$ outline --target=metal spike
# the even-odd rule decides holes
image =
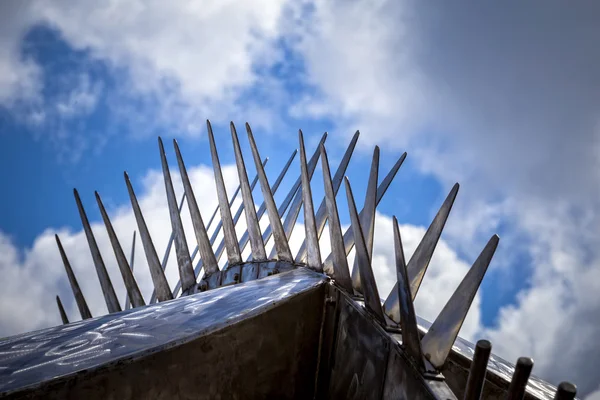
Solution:
[[[161,263],[162,269],[165,270],[168,263],[168,260],[170,256],[171,250],[175,237],[175,233],[176,232],[172,231]],[[186,196],[186,193],[184,192],[179,203],[178,210],[179,213],[182,214],[181,213]],[[151,304],[155,302],[155,298],[153,302],[151,299]]]
[[[283,224],[285,235],[289,240],[302,205],[302,194],[299,190],[301,183],[301,176],[299,176],[278,210],[279,217],[282,218],[289,206],[289,211],[285,219]],[[319,149],[321,145],[323,145],[327,137],[327,133],[325,132],[320,141],[308,164],[309,179],[313,177],[312,176],[316,167],[320,153]],[[263,235],[263,239],[266,244],[272,233],[271,226],[268,226]],[[273,258],[276,252],[276,248],[273,248],[269,258]]]
[[[570,400],[574,399],[577,393],[577,389],[575,385],[569,382],[561,382],[558,387],[555,395],[554,400]]]
[[[420,342],[420,339],[413,302],[411,297],[410,288],[401,237],[398,222],[395,216],[393,218],[393,225],[397,279],[398,295],[401,304],[400,308],[401,316],[400,322],[402,331],[402,342],[408,354],[417,364],[417,365],[423,372],[425,368]]]
[[[228,198],[222,173],[219,159],[210,122],[207,119],[207,126],[213,164],[214,173],[220,212],[223,225],[224,240],[227,251],[228,261],[229,265],[237,264],[242,262],[241,253],[238,245],[238,241],[233,220],[228,202]],[[260,159],[257,163],[260,165]]]
[[[222,227],[222,221],[219,222],[210,239],[211,250]],[[222,255],[225,249],[225,243],[222,239],[219,245],[214,253],[217,260],[218,261]],[[243,204],[241,204],[233,218],[234,225],[236,225],[240,217],[243,210]],[[201,258],[196,264],[195,269],[195,274],[198,275],[203,266],[203,262]],[[238,193],[240,192],[240,187],[239,185],[229,203],[229,207],[232,206]],[[177,296],[181,287],[180,281],[178,282],[173,292],[174,296]],[[206,228],[208,230],[215,216],[215,214],[219,209],[218,205]],[[251,184],[251,190],[253,190],[258,180],[258,175],[255,176]],[[193,261],[198,250],[198,246],[197,245],[191,257]],[[268,157],[263,160],[263,167],[268,163]],[[244,250],[240,245],[240,253]]]
[[[352,282],[350,274],[342,236],[341,227],[330,171],[327,154],[324,145],[321,145],[320,149],[324,182],[324,186],[327,210],[327,214],[330,237],[333,260],[333,267],[332,276],[339,285],[349,293],[352,294]]]
[[[385,193],[389,187],[396,174],[403,163],[406,157],[407,153],[404,153],[398,160],[385,177],[378,187],[377,192],[377,198],[376,205],[378,205]],[[351,225],[346,231],[343,236],[345,250],[347,256],[354,246],[354,237],[352,227]],[[333,260],[330,254],[324,262],[324,270],[331,270]],[[364,209],[362,209],[359,215],[363,214]]]
[[[103,219],[117,262],[120,271],[128,294],[134,308],[144,306],[145,303],[141,293],[122,248],[119,242],[113,227],[98,192],[95,192],[95,197]]]
[[[356,257],[359,259],[358,266],[361,276],[361,280],[363,287],[363,294],[366,306],[381,323],[385,323],[385,320],[374,275],[372,270],[370,257],[368,253],[358,213],[348,178],[344,176],[348,204],[356,245]]]
[[[205,225],[201,216],[197,202],[178,144],[176,140],[173,140],[177,160],[185,192],[188,199],[188,205],[201,259],[205,270],[205,274],[210,275],[219,271],[218,263],[212,248]]]
[[[279,260],[284,261],[293,262],[293,258],[289,246],[278,212],[265,171],[260,162],[260,156],[250,127],[248,123],[246,123],[246,128],[258,174],[262,192],[274,237],[274,245]]]
[[[165,271],[168,264],[168,260],[170,256],[172,247],[175,237],[175,233],[176,232],[172,231],[161,263],[162,270]],[[179,203],[178,211],[181,215],[181,213],[186,196],[185,190]],[[150,300],[150,304],[155,304],[157,299],[155,291],[153,291]],[[191,259],[193,260],[195,254],[198,248],[196,247],[194,254],[191,255]]]
[[[74,194],[77,205],[88,243],[92,257],[100,283],[109,313],[119,312],[121,309],[113,286],[100,253],[97,243],[94,236],[86,214],[81,202],[79,195],[76,189],[74,189]]]
[[[61,318],[63,324],[68,324],[69,322],[68,318],[65,311],[59,296],[57,294],[56,299],[56,301],[59,311]]]
[[[132,274],[134,269],[135,251],[136,236],[136,232],[134,229],[133,236],[131,250],[130,261],[129,263]],[[129,295],[130,294],[126,293],[125,306],[125,310],[129,310],[131,307],[131,303],[129,299]]]
[[[241,150],[237,133],[232,121],[230,127],[236,161],[237,170],[240,183],[247,226],[247,230],[249,237],[251,248],[252,259],[255,261],[265,261],[267,257],[264,243],[262,239],[262,235],[250,186],[243,157]]]
[[[507,394],[506,400],[522,400],[524,397],[528,380],[532,370],[534,363],[532,359],[527,357],[520,357],[517,361],[513,375]]]
[[[162,267],[159,260],[147,226],[142,214],[141,210],[127,173],[124,171],[124,176],[139,231],[142,244],[154,286],[154,293],[159,302],[173,299],[173,295],[170,289]]]
[[[55,238],[61,257],[63,264],[65,268],[70,285],[77,305],[82,319],[92,318],[92,315],[71,266],[58,235],[55,233]]]
[[[196,285],[196,279],[191,261],[190,254],[185,235],[177,203],[164,148],[161,138],[159,136],[158,140],[166,192],[172,229],[175,234],[174,241],[179,272],[180,280],[182,284],[184,294],[188,294],[190,290]]]
[[[306,162],[306,155],[302,131],[299,129],[300,162],[301,166],[302,188],[302,195],[304,207],[304,216],[305,234],[307,246],[307,265],[312,268],[316,269],[318,271],[322,271],[322,267],[319,243],[315,218],[312,195]]]
[[[273,195],[276,193],[294,158],[297,153],[297,150],[294,150],[281,171],[276,180],[271,188]],[[248,233],[246,229],[240,241],[240,248],[242,252],[243,252],[249,241]],[[259,222],[266,210],[266,204],[263,200],[257,212],[257,217]],[[270,227],[267,227],[264,234],[262,236],[262,240],[264,244],[271,236],[265,233],[270,232]],[[286,196],[286,198],[278,210],[280,217],[282,213],[280,212],[287,199],[287,205],[291,201],[291,197],[288,193],[289,200]],[[254,180],[251,188],[254,188]],[[257,174],[256,179],[259,178]]]
[[[457,182],[451,190],[418,246],[410,260],[407,267],[409,275],[409,280],[411,287],[411,293],[414,300],[422,282],[425,273],[428,267],[433,254],[451,210],[459,189],[459,185]],[[399,317],[399,305],[397,295],[397,288],[394,287],[384,303],[384,309],[386,313],[392,320],[396,321]]]
[[[490,342],[486,340],[479,340],[476,344],[473,358],[465,390],[464,400],[478,400],[480,399],[485,382],[488,362],[491,352],[492,347]]]
[[[366,244],[369,257],[373,256],[372,255],[375,218],[377,186],[378,181],[379,161],[379,147],[375,145],[372,161],[363,210],[365,210],[361,215],[361,224],[364,230]],[[358,268],[358,259],[355,257],[352,273],[352,278],[354,290],[359,293],[362,293],[360,275]]]
[[[332,185],[334,198],[338,192],[351,157],[356,145],[360,132],[356,131],[346,150],[333,178]],[[324,197],[316,213],[317,236],[320,240],[328,216],[328,212],[326,204],[326,197]],[[306,238],[302,244],[296,256],[295,261],[298,262],[302,262],[306,256]],[[329,273],[333,273],[333,270],[325,271]],[[316,150],[319,150],[321,146],[320,147]]]
[[[469,271],[463,279],[432,325],[427,333],[422,340],[422,348],[426,357],[434,367],[441,369],[454,343],[481,282],[485,274],[499,242],[499,236],[493,235]]]
[[[249,240],[248,233],[246,229],[239,243],[240,252],[243,252]],[[238,208],[233,218],[234,225],[236,225],[244,209],[243,201]],[[225,242],[222,239],[215,253],[218,261],[219,260],[224,251]],[[211,245],[215,242],[218,234],[222,226],[222,221],[220,221],[213,233],[211,237]],[[258,174],[256,174],[250,186],[251,192],[253,191],[258,181]],[[268,158],[263,159],[263,167],[267,164]],[[230,202],[230,206],[233,204]],[[260,216],[257,218],[260,219]],[[198,265],[195,267],[198,268]]]

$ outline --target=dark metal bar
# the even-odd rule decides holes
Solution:
[[[575,385],[569,382],[561,382],[558,387],[554,400],[574,400],[577,393],[577,389]]]
[[[534,363],[532,359],[527,357],[520,357],[517,361],[514,372],[507,394],[506,400],[522,400],[524,397],[528,380],[532,370]]]
[[[486,340],[479,340],[476,344],[473,358],[465,390],[464,400],[480,400],[486,377],[488,361],[491,353],[492,346],[490,342]]]

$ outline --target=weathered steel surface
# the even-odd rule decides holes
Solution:
[[[255,331],[230,335],[231,341],[216,347],[214,341],[202,341],[209,347],[193,347],[195,353],[175,358],[170,348],[179,348],[198,339],[245,320],[264,314],[297,296],[316,291],[327,279],[323,276],[304,269],[295,269],[269,278],[198,294],[88,320],[12,337],[0,342],[0,394],[23,392],[28,388],[38,395],[50,395],[48,382],[52,381],[52,390],[88,390],[85,398],[93,398],[94,393],[108,395],[107,386],[124,396],[114,398],[148,398],[166,391],[174,395],[179,384],[168,368],[180,369],[176,365],[180,363],[190,368],[193,364],[205,366],[194,373],[194,379],[217,368],[219,352],[237,351],[229,355],[239,357],[249,363],[257,351],[270,353],[286,360],[278,375],[262,376],[253,386],[270,385],[278,386],[281,379],[296,379],[285,368],[300,368],[300,364],[309,362],[298,353],[285,356],[279,347],[291,342],[287,350],[303,351],[304,340],[318,342],[320,318],[312,302],[299,299],[294,311],[279,312],[268,324],[260,324]],[[244,375],[238,359],[224,357],[221,361],[221,372],[233,369]],[[196,383],[196,396],[203,395],[201,388],[221,386],[223,382],[209,382],[204,378]],[[255,373],[265,368],[269,370],[269,363],[256,358],[255,365],[244,365]],[[191,381],[182,377],[181,387],[191,387]],[[144,361],[150,363],[144,367],[126,366]],[[144,385],[152,387],[153,392],[140,393]],[[322,291],[319,291],[318,310],[322,308]],[[202,360],[203,352],[212,354],[210,360]],[[130,377],[133,382],[128,383],[124,376]],[[252,380],[250,376],[245,376],[244,381]],[[153,360],[160,360],[159,364],[153,364]],[[229,379],[224,374],[219,379]],[[277,378],[270,382],[267,378]]]
[[[369,399],[446,399],[452,400],[456,398],[443,380],[425,378],[413,366],[400,347],[399,336],[385,331],[378,322],[368,316],[364,308],[346,294],[340,293],[337,298],[339,302],[339,318],[337,322],[337,332],[333,358],[330,364],[332,368],[328,398]]]
[[[329,397],[334,399],[343,398],[380,399],[382,392],[386,369],[390,342],[381,328],[359,312],[352,303],[342,296],[335,351],[332,366],[332,373]],[[353,386],[353,381],[358,381]]]

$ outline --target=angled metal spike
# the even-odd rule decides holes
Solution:
[[[59,296],[57,294],[56,299],[56,300],[59,311],[61,318],[63,324],[68,324],[69,322],[68,318],[65,311]]]
[[[365,305],[381,323],[385,324],[385,319],[375,279],[372,270],[370,257],[366,246],[358,212],[356,206],[348,178],[344,176],[348,204],[356,245],[356,256],[359,260],[358,267],[360,272]]]
[[[379,161],[379,147],[375,145],[372,161],[363,210],[364,210],[360,217],[361,217],[361,224],[365,238],[368,253],[371,258],[372,255],[375,219],[377,185],[378,181]],[[358,268],[358,259],[355,257],[352,274],[352,278],[354,290],[359,293],[362,293],[360,275]]]
[[[131,249],[130,260],[129,264],[132,272],[133,274],[134,267],[135,253],[136,233],[137,233],[134,229]],[[129,299],[129,295],[130,294],[126,293],[125,306],[125,310],[129,310],[131,307],[131,303]]]
[[[188,199],[188,205],[201,259],[205,270],[205,274],[209,275],[219,271],[218,263],[212,248],[205,225],[201,216],[197,202],[179,147],[177,141],[173,140],[177,160],[185,192]]]
[[[302,183],[302,195],[304,207],[304,216],[305,234],[307,246],[307,265],[312,268],[316,269],[318,271],[322,271],[322,267],[319,243],[315,218],[312,194],[306,161],[306,155],[302,131],[300,129],[299,132],[300,159]]]
[[[161,267],[164,272],[168,264],[168,261],[171,253],[171,249],[175,238],[175,233],[176,232],[172,231],[161,263]],[[186,194],[184,190],[184,192],[179,203],[178,211],[180,215],[186,198]],[[157,300],[156,292],[157,291],[153,290],[150,301],[150,304],[154,304]],[[191,259],[193,260],[194,256],[192,254]],[[180,286],[180,279],[178,283]],[[195,251],[197,252],[197,246]]]
[[[142,214],[141,210],[127,173],[124,171],[124,177],[128,190],[129,195],[139,231],[142,244],[154,286],[154,292],[159,302],[173,299],[173,295],[170,289],[162,267],[159,260],[147,226]]]
[[[161,263],[163,270],[165,270],[170,256],[171,250],[175,237],[175,233],[176,232],[172,231]],[[179,213],[181,213],[186,196],[186,193],[184,192],[181,199],[179,203],[178,209]]]
[[[183,289],[183,293],[186,294],[196,285],[196,278],[192,264],[183,226],[177,203],[163,144],[162,140],[159,136],[158,140],[164,180],[168,203],[170,218],[173,232],[175,233],[174,240],[180,279]]]
[[[360,133],[357,129],[339,165],[333,178],[332,185],[334,197],[336,196],[341,185],[346,170],[360,134]],[[328,212],[326,204],[326,197],[324,197],[317,211],[316,216],[317,233],[319,238],[320,238],[324,229],[328,216]],[[304,240],[296,256],[295,262],[302,262],[306,256],[306,240]],[[319,150],[321,145],[316,149]],[[334,271],[330,271],[331,274]]]
[[[225,250],[225,242],[223,238],[214,253],[217,260],[217,263]],[[222,221],[219,222],[210,239],[211,250],[219,233],[222,227]],[[234,225],[236,225],[240,217],[243,210],[243,204],[239,206],[237,211],[233,218]],[[203,266],[203,260],[201,258],[196,264],[195,269],[195,273],[198,277]],[[239,185],[229,203],[229,207],[232,206],[238,193],[240,192],[240,187]],[[181,288],[181,283],[178,281],[173,292],[175,297],[177,296]],[[256,175],[251,184],[251,190],[253,190],[258,180],[258,175]],[[191,257],[194,259],[198,249],[197,245]],[[268,160],[268,157],[263,160],[263,166],[267,164]],[[209,222],[210,225],[215,214],[213,216]],[[216,213],[219,209],[218,205],[215,211]],[[244,249],[240,247],[240,253]],[[207,231],[209,227],[207,225]]]
[[[324,183],[324,187],[327,211],[327,215],[330,237],[333,260],[333,270],[324,272],[331,274],[336,282],[349,293],[352,294],[352,281],[350,275],[347,259],[344,247],[340,221],[330,171],[327,154],[323,144],[320,148]]]
[[[555,395],[554,400],[570,400],[574,399],[577,393],[577,389],[575,385],[569,382],[561,382],[558,387]]]
[[[401,237],[398,222],[395,216],[393,218],[393,224],[395,251],[395,255],[397,278],[398,296],[400,300],[400,309],[401,317],[400,321],[402,332],[402,341],[408,354],[417,364],[421,371],[425,370],[423,355],[421,348],[419,332],[413,303],[410,288]]]
[[[145,302],[138,286],[122,248],[119,242],[113,227],[97,190],[95,193],[96,200],[102,216],[117,262],[120,271],[128,294],[134,308],[144,306]]]
[[[230,127],[234,149],[238,174],[240,183],[247,226],[247,230],[249,237],[251,248],[251,253],[253,261],[262,261],[267,259],[267,257],[264,243],[262,239],[262,235],[249,181],[237,133],[232,121]]]
[[[422,348],[426,357],[434,367],[441,369],[454,343],[465,318],[490,263],[499,242],[499,237],[495,234],[488,242],[483,250],[440,313],[422,340]]]
[[[74,189],[74,194],[75,198],[90,250],[106,303],[109,313],[119,312],[121,309],[113,286],[100,253],[97,243],[94,236],[86,214],[81,202],[79,195],[76,189]]]
[[[486,340],[479,340],[476,344],[475,349],[465,390],[464,400],[478,400],[481,398],[482,392],[485,382],[487,370],[487,366],[491,351],[492,346],[490,342]]]
[[[293,258],[289,246],[278,212],[265,171],[260,162],[260,156],[250,127],[248,123],[246,123],[246,128],[256,167],[267,211],[269,218],[270,224],[272,228],[274,237],[274,245],[279,260],[284,261],[293,262]]]
[[[237,264],[242,262],[241,253],[238,245],[238,241],[233,220],[228,202],[228,198],[222,173],[219,159],[210,122],[207,119],[207,126],[212,159],[217,193],[223,228],[225,246],[227,250],[228,262],[230,265]],[[260,165],[260,159],[257,163]]]
[[[220,219],[210,239],[211,249],[222,227],[222,222]],[[225,242],[223,238],[218,246],[216,251],[214,253],[218,263],[218,261],[222,255],[225,249]],[[239,206],[237,211],[233,218],[234,225],[236,225],[240,217],[243,210],[243,204]],[[203,260],[199,259],[194,269],[197,276],[198,276],[203,266]],[[229,202],[229,207],[231,208],[241,188],[239,185]],[[219,206],[217,206],[206,228],[208,230],[219,209]],[[181,283],[178,282],[173,292],[174,296],[177,296],[181,287]],[[253,190],[258,180],[258,175],[255,176],[251,184],[251,190]],[[198,247],[197,245],[191,257],[193,262],[198,251]],[[263,160],[263,167],[268,163],[268,157]],[[240,247],[240,252],[243,252],[244,248]]]
[[[527,357],[520,357],[517,361],[512,379],[507,393],[506,400],[522,400],[524,397],[528,380],[532,370],[534,363],[532,359]]]
[[[302,205],[302,194],[299,190],[301,183],[301,176],[299,176],[278,210],[279,216],[281,219],[289,206],[289,211],[283,223],[284,231],[288,239],[290,238]],[[319,149],[321,145],[323,145],[327,137],[327,133],[325,132],[320,141],[308,164],[309,179],[313,177],[312,176],[316,167],[320,153]],[[263,235],[263,239],[266,244],[272,233],[271,226],[268,226]],[[274,258],[276,252],[276,248],[273,248],[269,258]]]
[[[243,252],[249,240],[248,233],[246,229],[239,243],[240,252]],[[244,209],[243,201],[242,203],[238,208],[233,218],[234,225],[236,225]],[[213,233],[211,237],[211,244],[214,244],[222,226],[222,221],[219,222]],[[225,242],[222,240],[219,245],[215,253],[218,261],[219,260],[224,251]],[[251,191],[253,191],[258,181],[258,174],[256,174],[250,186]],[[267,163],[268,157],[263,160],[263,168]],[[234,200],[233,197],[230,203],[230,208]],[[199,268],[197,264],[196,268]],[[260,215],[258,218],[260,219]]]
[[[428,267],[433,254],[451,210],[459,189],[459,184],[456,183],[448,195],[412,256],[407,266],[411,288],[411,293],[414,300],[422,282],[425,273]],[[397,295],[397,288],[394,287],[384,303],[384,308],[386,313],[392,320],[396,321],[399,316],[399,305]]]
[[[394,165],[383,180],[379,185],[377,191],[377,198],[376,205],[378,205],[385,193],[389,187],[396,174],[403,163],[406,157],[407,153],[403,153],[402,155]],[[343,236],[346,255],[348,255],[354,246],[354,237],[352,227],[351,225],[346,231]],[[333,260],[330,254],[324,262],[324,270],[331,270]],[[362,209],[359,215],[363,215],[364,209]]]
[[[276,180],[271,188],[273,195],[276,193],[291,164],[297,153],[297,150],[294,150],[281,171]],[[240,248],[242,252],[243,252],[249,241],[248,231],[246,230],[242,236],[240,240]],[[262,217],[266,211],[266,204],[263,200],[257,212],[257,217],[259,221]],[[265,235],[269,230],[270,232],[270,227],[267,228],[262,236],[263,244],[271,237]],[[287,199],[287,205],[291,201],[291,197],[288,193],[289,200],[286,196],[286,200],[282,204],[283,207]],[[258,175],[257,175],[250,188],[253,189]],[[282,209],[281,205],[278,211]],[[279,214],[281,215],[281,211]],[[263,165],[264,168],[264,162]]]
[[[457,182],[451,190],[431,224],[422,240],[419,244],[409,263],[409,276],[411,280],[411,290],[413,294],[413,299],[415,298],[420,286],[436,246],[438,242],[459,189],[459,185]]]
[[[92,318],[92,315],[71,266],[58,235],[56,233],[55,238],[61,257],[63,264],[65,268],[70,285],[77,305],[82,319]]]

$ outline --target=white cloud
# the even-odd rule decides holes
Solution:
[[[299,30],[305,31],[295,48],[304,56],[307,78],[315,87],[313,99],[302,97],[291,110],[298,115],[334,117],[341,132],[350,125],[369,133],[364,141],[407,150],[423,172],[431,173],[446,184],[461,181],[462,187],[452,218],[462,223],[448,225],[452,243],[469,252],[497,229],[505,231],[497,256],[508,280],[513,278],[511,270],[526,267],[513,263],[517,251],[533,260],[531,284],[520,293],[516,305],[503,309],[495,327],[486,332],[495,339],[495,351],[510,360],[520,355],[532,355],[538,361],[534,372],[556,383],[567,378],[577,383],[583,395],[595,389],[600,354],[592,349],[600,315],[596,275],[600,269],[600,236],[598,232],[600,209],[598,170],[598,120],[600,113],[600,82],[596,72],[600,67],[600,55],[594,39],[600,35],[597,3],[564,8],[560,3],[496,5],[423,4],[414,2],[316,2],[312,17]]]
[[[28,0],[21,2],[6,2],[1,6],[0,29],[0,105],[12,105],[21,100],[34,101],[38,99],[40,87],[39,67],[33,61],[22,56],[20,47],[21,41],[26,33],[27,29],[35,18],[31,14]]]
[[[284,5],[282,1],[241,2],[223,1],[184,2],[175,7],[159,1],[142,2],[103,1],[92,3],[71,2],[67,7],[64,2],[37,2],[34,11],[40,20],[57,29],[63,38],[74,48],[89,50],[92,57],[104,60],[114,67],[126,69],[130,79],[126,89],[144,97],[158,98],[158,113],[152,117],[172,124],[181,117],[180,128],[186,128],[183,133],[198,133],[196,126],[208,116],[215,120],[227,120],[243,92],[261,79],[260,69],[273,64],[280,57],[275,45],[280,29],[279,24]],[[256,108],[261,108],[258,103],[250,103]]]
[[[585,397],[585,400],[600,400],[600,388],[597,390]]]

